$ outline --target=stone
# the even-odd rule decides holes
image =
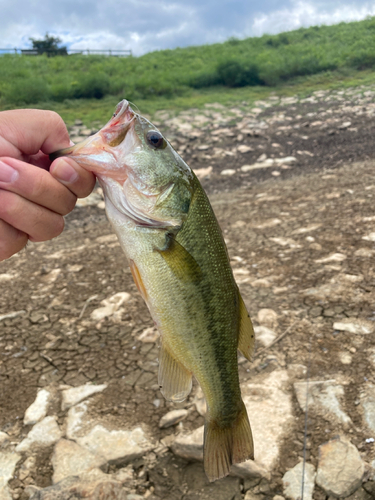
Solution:
[[[59,427],[56,421],[56,416],[48,416],[33,426],[26,438],[17,445],[16,450],[18,452],[27,452],[34,447],[41,448],[50,446],[56,443],[62,436],[62,432]]]
[[[178,410],[174,410],[169,412],[162,417],[159,423],[159,428],[167,428],[172,426],[180,422],[186,418],[188,414],[188,410],[184,409],[180,409]]]
[[[276,339],[277,335],[273,330],[265,326],[255,326],[254,329],[255,337],[257,342],[260,342],[263,346],[267,347],[272,344],[272,342]]]
[[[276,327],[278,322],[277,320],[278,316],[276,312],[274,310],[267,308],[263,308],[258,311],[257,317],[258,321],[261,325],[262,325],[272,329]]]
[[[4,448],[8,445],[10,440],[10,436],[7,433],[0,431],[0,449],[3,448]]]
[[[300,248],[301,246],[294,240],[290,238],[278,237],[271,237],[270,240],[282,246],[288,246],[291,248]]]
[[[194,404],[198,413],[202,416],[206,416],[207,406],[205,398],[205,397],[202,390],[200,386],[198,386],[197,389],[194,399]],[[375,353],[374,355],[374,360],[375,358]]]
[[[338,262],[342,262],[347,259],[347,256],[341,253],[335,253],[323,258],[315,260],[316,263],[323,263]]]
[[[123,304],[130,300],[131,296],[128,292],[119,292],[108,298],[101,301],[101,304],[105,307],[96,308],[98,309],[93,310],[90,316],[92,320],[97,321],[103,320],[104,318],[112,316],[116,313],[119,313],[116,315],[121,315],[122,309],[120,309]]]
[[[142,428],[138,427],[132,430],[108,430],[101,425],[96,425],[87,435],[75,439],[79,444],[93,453],[104,456],[109,463],[118,465],[129,462],[153,450],[154,446],[149,440]]]
[[[374,495],[370,493],[369,493],[363,488],[359,488],[356,492],[346,498],[345,500],[372,500],[374,499]],[[330,500],[336,500],[336,498],[332,496],[331,496],[327,499]]]
[[[53,483],[56,483],[69,476],[74,476],[87,471],[95,467],[99,468],[103,466],[107,463],[106,459],[102,456],[90,452],[73,441],[62,439],[56,443],[51,460],[54,471],[53,476]]]
[[[362,238],[364,240],[368,241],[375,242],[375,232],[372,232]]]
[[[114,480],[109,476],[96,469],[88,472],[84,473],[79,476],[70,476],[55,484],[44,489],[34,490],[29,499],[30,500],[79,500],[83,499],[88,500],[127,500],[129,491],[119,482]]]
[[[221,175],[226,176],[231,176],[235,174],[236,172],[236,170],[232,169],[225,169],[220,172]]]
[[[243,154],[250,152],[254,150],[252,147],[245,145],[239,145],[237,148],[238,152],[239,152]]]
[[[363,409],[363,417],[365,425],[373,432],[375,433],[375,385],[371,384],[366,384],[364,393],[361,394],[360,398],[360,402]]]
[[[21,458],[21,455],[12,451],[0,451],[0,496],[1,500],[12,500],[12,497],[10,493],[7,485],[9,480],[13,478],[14,471],[18,462]]]
[[[320,446],[319,449],[319,459],[316,477],[316,484],[328,494],[337,497],[346,497],[352,494],[361,486],[362,480],[365,470],[364,464],[356,447],[347,439],[343,436],[339,436]]]
[[[285,497],[294,500],[300,500],[302,489],[302,478],[304,475],[304,483],[303,500],[312,500],[316,473],[315,468],[312,464],[308,463],[305,464],[305,470],[303,475],[303,462],[301,462],[285,473],[282,480],[283,482],[283,490]]]
[[[80,435],[85,422],[84,423],[83,418],[87,411],[87,403],[83,402],[70,408],[67,415],[66,420],[66,435],[68,439],[74,439]]]
[[[97,385],[87,384],[85,385],[68,389],[62,391],[62,402],[61,406],[63,411],[71,407],[92,395],[97,393],[102,392],[107,388],[107,384]]]
[[[271,473],[266,469],[252,460],[248,460],[241,463],[232,465],[230,475],[246,480],[246,479],[259,478],[265,478],[271,481]]]
[[[375,329],[375,323],[373,322],[358,318],[346,318],[334,323],[333,326],[334,330],[343,331],[349,332],[349,333],[361,335],[362,334],[369,334],[374,333]]]
[[[160,337],[160,335],[158,331],[155,327],[148,327],[138,336],[138,340],[144,343],[155,343]]]
[[[275,370],[267,376],[260,375],[251,381],[241,384],[242,397],[248,412],[254,440],[255,462],[259,465],[270,471],[275,467],[279,459],[280,447],[282,443],[282,439],[285,434],[291,431],[294,419],[292,411],[292,405],[291,396],[286,387],[289,380],[287,370]]]
[[[95,192],[92,192],[91,194],[84,198],[77,199],[76,206],[79,207],[93,206],[97,206],[102,209],[103,199],[101,195]]]
[[[209,177],[212,172],[213,168],[214,167],[210,166],[206,168],[204,168],[194,169],[194,172],[198,178],[198,179],[202,179],[208,177]]]
[[[203,461],[203,442],[204,426],[202,426],[187,434],[178,436],[170,446],[173,453],[187,460],[196,460]]]
[[[322,414],[328,419],[334,418],[339,423],[346,425],[346,426],[352,423],[351,419],[343,410],[340,400],[344,398],[344,388],[334,380],[320,381],[310,381],[308,382],[294,382],[294,388],[300,408],[304,411],[306,410],[306,397],[308,402],[308,407],[314,409],[318,414]]]
[[[35,400],[27,409],[24,416],[24,425],[33,425],[44,418],[47,414],[49,402],[51,397],[51,393],[46,389],[42,389],[38,391],[37,396]]]

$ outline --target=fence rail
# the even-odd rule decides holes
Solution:
[[[73,50],[67,49],[67,55],[103,55],[117,57],[127,57],[132,56],[132,50],[119,50],[115,49],[99,50],[93,49]],[[6,48],[0,48],[0,56],[6,54],[11,54],[33,56],[39,55],[38,51],[34,49],[7,48]],[[42,52],[48,55],[58,55],[60,51],[52,50],[47,50]]]

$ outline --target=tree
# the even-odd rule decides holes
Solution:
[[[34,50],[36,50],[38,54],[42,54],[46,53],[49,57],[59,55],[67,55],[67,49],[65,46],[61,47],[57,46],[63,41],[58,37],[50,36],[47,32],[43,40],[38,40],[33,38],[29,38],[32,44]]]

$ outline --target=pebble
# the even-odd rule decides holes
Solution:
[[[159,423],[159,428],[162,428],[161,429],[170,427],[180,422],[186,418],[188,414],[188,410],[184,409],[181,409],[177,410],[173,410],[164,415],[161,419]]]
[[[160,337],[160,335],[156,327],[149,327],[142,331],[142,333],[138,336],[138,340],[144,343],[155,343]]]
[[[68,439],[75,439],[80,433],[84,424],[83,418],[87,411],[87,405],[86,401],[76,405],[70,408],[67,415],[66,420],[66,435]]]
[[[10,437],[9,436],[7,433],[0,431],[0,448],[5,447],[9,444]]]
[[[117,465],[128,462],[140,457],[154,448],[142,428],[138,427],[132,430],[108,430],[99,424],[94,427],[87,435],[76,439],[76,442],[93,453],[105,457],[108,462]]]
[[[99,321],[107,317],[114,315],[116,312],[121,313],[120,307],[126,302],[130,301],[131,295],[126,292],[119,292],[114,295],[100,302],[105,307],[98,308],[92,311],[91,316],[90,314],[91,319],[95,321]]]
[[[12,479],[16,465],[21,458],[21,455],[11,451],[0,451],[0,496],[1,500],[12,500],[7,484],[10,479]]]
[[[347,439],[343,436],[339,436],[320,446],[319,449],[319,460],[316,478],[316,484],[328,494],[337,497],[346,497],[354,493],[361,485],[365,469],[364,464],[356,447]]]
[[[363,392],[360,397],[360,400],[363,411],[363,419],[366,426],[375,434],[375,385],[371,384],[366,384]]]
[[[343,386],[339,384],[334,380],[329,380],[325,381],[319,381],[299,382],[294,382],[294,388],[301,411],[306,411],[306,393],[308,387],[308,407],[313,409],[319,414],[323,414],[329,421],[332,417],[341,424],[348,425],[352,422],[349,416],[344,411],[341,404],[341,399],[343,399],[345,395]]]
[[[232,169],[224,169],[226,170],[222,170],[220,174],[224,176],[231,176],[235,174],[236,172],[236,170]]]
[[[239,145],[237,148],[238,151],[243,154],[247,153],[254,150],[253,149],[253,148],[249,146],[245,145]]]
[[[320,263],[337,262],[341,262],[345,260],[346,260],[347,256],[341,253],[335,253],[323,258],[315,260],[316,263]]]
[[[101,195],[95,192],[92,192],[91,194],[84,198],[77,199],[76,206],[81,207],[92,206],[96,206],[99,208],[104,209],[105,205],[103,199]]]
[[[372,232],[362,238],[364,240],[368,241],[375,242],[375,232]]]
[[[258,311],[257,317],[258,321],[261,325],[271,328],[275,328],[276,327],[278,322],[277,320],[278,316],[276,312],[272,309],[267,308],[263,308]]]
[[[46,389],[42,389],[38,391],[37,396],[35,400],[27,409],[24,416],[24,425],[33,425],[45,417],[47,414],[49,402],[51,397],[51,393]]]
[[[73,441],[62,439],[56,443],[51,460],[54,472],[53,475],[53,483],[57,483],[66,477],[73,475],[74,476],[87,471],[95,467],[101,467],[107,463],[106,459],[102,456],[90,452]]]
[[[256,341],[261,343],[263,346],[267,347],[272,344],[272,342],[276,339],[277,335],[273,330],[265,326],[260,325],[262,326],[255,326],[254,329]]]
[[[48,416],[33,426],[26,438],[17,445],[16,450],[18,452],[28,452],[31,448],[36,447],[41,448],[50,446],[54,444],[61,438],[63,434],[58,425],[56,421],[57,417],[55,416]]]
[[[361,335],[362,334],[369,334],[374,333],[375,329],[375,323],[370,321],[354,318],[347,318],[334,323],[333,326],[334,330],[343,331],[349,332],[349,333]]]
[[[213,168],[214,167],[210,166],[206,168],[194,169],[194,173],[195,173],[198,179],[202,179],[208,177],[209,177],[213,170]]]
[[[308,463],[305,464],[305,470],[303,475],[303,462],[299,462],[297,465],[285,473],[282,479],[283,483],[283,490],[284,494],[288,499],[295,500],[300,500],[302,488],[302,478],[304,475],[304,483],[303,500],[312,500],[316,473],[315,472],[315,468],[312,464]]]
[[[87,398],[92,395],[96,393],[103,392],[107,388],[107,384],[97,385],[88,384],[81,386],[72,388],[62,391],[62,402],[61,406],[63,411],[73,406]]]

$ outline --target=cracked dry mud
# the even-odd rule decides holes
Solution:
[[[342,406],[352,422],[345,431],[366,462],[371,463],[375,457],[375,443],[365,441],[372,435],[365,426],[359,400],[366,384],[375,382],[375,343],[372,335],[360,335],[334,329],[334,324],[348,318],[375,321],[375,227],[374,91],[363,89],[359,94],[331,94],[340,98],[328,100],[325,93],[315,102],[273,102],[271,106],[259,104],[259,111],[252,114],[244,108],[226,115],[219,106],[207,123],[185,131],[170,118],[164,125],[173,143],[192,167],[198,169],[212,166],[211,172],[202,179],[225,236],[236,279],[255,326],[259,309],[270,308],[277,313],[276,334],[288,332],[278,343],[264,350],[260,344],[252,363],[240,361],[240,381],[251,380],[253,376],[298,364],[308,366],[311,351],[310,378],[318,380],[338,379],[345,389]],[[102,210],[94,205],[75,209],[66,219],[64,234],[49,242],[29,245],[26,250],[0,265],[0,316],[16,311],[20,314],[0,321],[0,428],[18,442],[29,430],[21,424],[25,410],[34,400],[38,388],[53,384],[81,385],[87,382],[110,384],[103,393],[95,395],[89,411],[94,419],[106,414],[114,428],[129,428],[143,422],[156,441],[176,432],[176,427],[159,429],[160,418],[172,408],[190,408],[182,428],[192,431],[204,423],[193,403],[196,387],[186,403],[175,405],[165,402],[157,386],[157,343],[143,343],[138,336],[153,323],[134,284],[123,255]],[[202,463],[189,463],[164,450],[151,466],[142,458],[134,463],[136,492],[142,495],[153,485],[153,498],[190,500],[208,498]],[[259,493],[260,500],[282,493],[281,476],[303,456],[304,416],[293,393],[293,429],[283,437],[279,463],[273,472],[269,489]],[[317,466],[319,446],[343,430],[342,425],[311,410],[308,419],[307,461]],[[124,313],[96,322],[89,316],[102,300],[118,292],[128,292],[132,297],[123,305]],[[27,483],[43,487],[51,485],[52,469],[50,462],[51,448],[39,453]],[[241,166],[255,163],[262,153],[269,158],[296,156],[296,163],[275,168],[262,168],[246,173],[240,170]],[[243,498],[246,486],[242,480],[231,477],[220,481],[227,494],[221,498]],[[8,484],[20,499],[26,498],[23,481],[16,477]],[[246,127],[246,119],[249,115],[268,128]],[[61,424],[64,414],[58,406],[49,408]],[[238,144],[248,144],[253,151],[238,153]],[[316,487],[313,497],[320,500],[326,495]],[[235,169],[233,176],[220,175],[223,169]],[[185,123],[187,115],[181,114],[179,123]],[[227,132],[212,134],[222,128]]]

